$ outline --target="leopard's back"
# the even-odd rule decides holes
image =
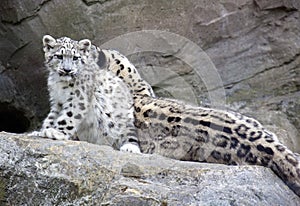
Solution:
[[[271,168],[297,195],[300,195],[300,164],[298,156],[280,143],[275,135],[264,128],[259,122],[252,118],[247,117],[238,113],[208,108],[189,106],[175,100],[170,100],[162,98],[153,98],[146,96],[135,96],[135,115],[136,119],[135,123],[138,130],[139,139],[142,153],[158,153],[162,155],[181,160],[219,163],[233,165],[260,165]]]
[[[118,77],[124,81],[128,87],[132,92],[132,94],[145,95],[153,97],[155,97],[154,91],[153,90],[150,84],[143,79],[133,64],[123,55],[117,51],[113,50],[107,50],[101,49],[103,50],[99,50],[99,51],[104,53],[106,58],[107,64],[107,69],[111,71]]]

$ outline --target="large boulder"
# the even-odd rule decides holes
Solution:
[[[0,195],[1,205],[121,205],[226,205],[286,205],[293,206],[300,205],[300,198],[293,193],[270,169],[257,166],[229,166],[214,164],[196,163],[173,160],[157,155],[133,154],[116,151],[107,146],[100,146],[84,142],[64,141],[57,141],[39,138],[31,138],[24,135],[17,135],[1,132],[0,137]]]

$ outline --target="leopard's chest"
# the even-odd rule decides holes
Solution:
[[[93,82],[92,77],[93,75],[85,72],[76,78],[64,79],[63,79],[59,77],[55,74],[54,75],[50,75],[48,81],[48,86],[50,97],[53,101],[59,104],[63,104],[68,102],[81,101],[79,102],[87,101],[86,99],[90,96],[91,96]]]
[[[55,102],[62,105],[63,104],[71,100],[70,98],[74,92],[73,89],[74,88],[69,87],[67,83],[62,82],[59,82],[49,85],[49,94],[51,99]]]

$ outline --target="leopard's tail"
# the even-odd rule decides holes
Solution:
[[[286,183],[299,197],[300,195],[300,158],[299,154],[295,153],[294,153],[286,147],[280,143],[279,142],[274,144],[274,149],[279,151],[274,153],[273,158],[272,160],[268,166]]]
[[[221,133],[215,130],[210,130],[210,142],[204,148],[208,150],[204,159],[208,162],[214,162],[232,165],[243,165],[247,164],[254,165],[259,165],[271,168],[276,175],[279,176],[300,198],[300,156],[296,153],[294,153],[280,142],[275,134],[266,130],[260,123],[253,119],[241,115],[235,114],[232,118],[239,127],[230,127],[223,123],[224,127]],[[219,116],[226,116],[220,112],[218,112]],[[228,118],[223,122],[227,121],[232,120]],[[213,121],[218,123],[216,119]]]

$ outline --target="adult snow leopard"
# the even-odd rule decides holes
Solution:
[[[128,59],[116,51],[102,50],[91,44],[90,40],[75,41],[65,37],[56,39],[46,34],[43,40],[46,64],[50,72],[48,82],[51,104],[51,110],[40,131],[32,133],[36,135],[65,140],[77,138],[100,144],[109,144],[118,149],[134,152],[155,153],[181,160],[221,163],[233,165],[242,164],[251,164],[260,165],[271,168],[296,194],[300,196],[300,164],[298,154],[294,153],[280,143],[275,135],[264,128],[258,121],[237,113],[208,108],[189,106],[179,101],[162,98],[156,98],[149,84],[143,80]]]

